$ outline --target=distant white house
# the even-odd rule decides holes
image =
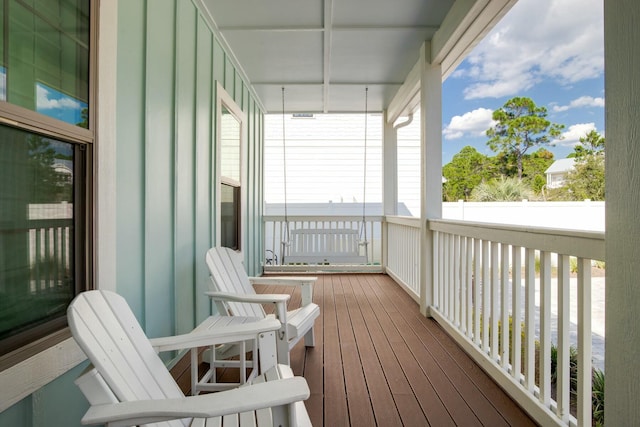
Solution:
[[[547,182],[547,188],[558,188],[564,185],[567,173],[575,168],[575,158],[566,158],[557,160],[545,171]]]
[[[57,174],[64,177],[67,182],[72,182],[73,178],[73,163],[71,160],[55,159],[55,161],[52,166],[52,167]]]

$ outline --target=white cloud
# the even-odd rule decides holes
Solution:
[[[51,93],[47,89],[40,85],[37,85],[36,91],[37,93],[37,106],[38,110],[45,109],[74,109],[78,110],[82,108],[82,105],[78,102],[69,97],[64,96],[59,99],[50,99]]]
[[[465,99],[510,96],[528,89],[540,81],[551,79],[559,83],[567,85],[583,80],[600,76],[604,69],[603,22],[603,0],[519,0],[509,13],[477,47],[468,58],[468,68],[453,75],[467,77],[474,81],[465,91]]]
[[[551,142],[552,145],[573,146],[579,143],[579,139],[584,137],[589,132],[596,129],[595,123],[584,123],[580,124],[576,124],[569,126],[568,130],[562,133],[563,139],[557,139]]]
[[[605,103],[604,98],[600,97],[596,98],[589,96],[583,96],[571,101],[568,105],[560,106],[556,105],[551,108],[555,112],[561,112],[566,111],[573,108],[590,107],[604,107]]]
[[[486,130],[493,126],[495,123],[492,119],[492,110],[484,108],[480,108],[466,113],[461,116],[454,116],[443,131],[444,138],[449,140],[461,138],[466,135],[475,136],[480,136],[484,135]]]

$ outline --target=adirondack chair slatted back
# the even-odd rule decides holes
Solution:
[[[232,293],[244,295],[254,295],[255,291],[250,281],[245,269],[240,255],[232,249],[223,247],[214,247],[207,251],[206,258],[206,262],[211,275],[211,280],[215,291]],[[234,316],[242,316],[264,318],[266,315],[261,305],[255,304],[232,302],[226,303]]]
[[[73,301],[68,310],[68,319],[74,338],[120,401],[132,401],[150,399],[183,398],[184,395],[155,351],[123,297],[112,292],[95,290],[82,293]],[[189,420],[176,420],[156,424],[163,426],[180,426],[189,425]]]

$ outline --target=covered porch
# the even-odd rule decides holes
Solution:
[[[101,97],[90,130],[97,139],[90,182],[95,189],[85,214],[94,221],[85,228],[95,241],[82,255],[91,268],[90,287],[113,290],[126,297],[151,337],[187,332],[210,313],[203,295],[208,280],[202,257],[207,248],[221,244],[220,140],[214,120],[222,114],[218,95],[226,90],[249,116],[242,126],[240,245],[250,274],[260,273],[267,243],[261,233],[264,220],[262,202],[263,114],[281,111],[280,87],[288,87],[288,112],[361,112],[364,87],[370,87],[370,110],[384,113],[384,214],[370,220],[380,226],[377,275],[321,274],[314,299],[323,312],[318,335],[321,345],[312,350],[293,349],[294,369],[308,380],[312,394],[307,406],[315,424],[412,424],[555,425],[591,425],[591,340],[590,263],[605,258],[605,234],[442,221],[441,202],[442,136],[441,83],[516,1],[508,0],[405,1],[402,8],[391,2],[375,1],[379,8],[363,18],[367,5],[360,0],[342,3],[350,13],[337,20],[337,1],[326,0],[305,11],[302,2],[290,10],[285,2],[249,2],[253,7],[239,7],[234,0],[164,1],[160,2],[96,2],[100,50],[95,54],[101,78],[94,84]],[[633,1],[605,2],[607,117],[607,138],[614,142],[607,151],[607,304],[614,308],[607,315],[607,420],[610,425],[635,425],[640,418],[638,303],[639,194],[628,189],[638,180],[638,56],[631,55],[640,40],[640,7]],[[52,415],[77,422],[86,402],[74,399],[73,414],[60,414],[59,396],[79,396],[72,382],[86,358],[68,335],[2,372],[2,420],[29,420],[30,425],[45,425]],[[421,218],[398,217],[394,125],[421,110]],[[579,349],[576,415],[572,415],[570,348],[574,319],[569,313],[576,302],[575,333]],[[551,382],[552,329],[557,331],[557,391]],[[390,7],[413,19],[386,23],[376,20],[387,15]],[[571,289],[570,257],[577,259],[577,292]],[[524,320],[513,324],[513,336],[501,332],[513,316]],[[364,62],[373,45],[381,62]],[[391,71],[386,66],[402,62],[392,53],[405,52],[403,65]],[[276,42],[289,39],[294,46],[280,47]],[[429,10],[411,13],[425,3]],[[301,53],[314,55],[303,61]]]

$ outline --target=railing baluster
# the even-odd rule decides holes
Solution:
[[[54,229],[55,228],[49,227],[45,229],[45,244],[44,248],[45,264],[45,288],[48,292],[53,288],[54,284],[53,275],[53,262],[51,246],[52,246],[52,237]]]
[[[70,267],[69,260],[70,255],[69,253],[70,249],[68,246],[68,239],[69,227],[62,227],[61,240],[61,257],[62,275],[64,279],[66,277],[67,271]]]
[[[502,286],[501,291],[501,302],[500,306],[501,310],[501,321],[502,325],[501,332],[501,350],[500,355],[502,368],[508,371],[509,365],[509,333],[510,329],[509,324],[509,254],[509,245],[502,243],[501,248],[502,261],[501,262],[501,282]]]
[[[539,367],[539,378],[540,402],[546,407],[550,407],[551,393],[550,383],[551,375],[551,277],[551,261],[550,252],[546,251],[541,251],[540,256],[540,334]]]
[[[498,361],[499,357],[499,320],[500,316],[499,301],[500,286],[499,285],[499,243],[493,241],[491,244],[491,314],[491,328],[490,332],[491,338],[491,356],[494,361]]]
[[[592,350],[592,332],[591,325],[592,321],[591,272],[591,259],[578,258],[578,281],[577,285],[578,301],[578,379],[577,402],[577,418],[579,426],[591,424],[592,414],[592,368],[591,364]]]
[[[511,346],[512,354],[511,366],[512,372],[512,376],[519,382],[521,373],[521,359],[522,355],[521,348],[522,344],[521,340],[522,328],[521,330],[522,294],[522,248],[519,246],[512,246],[512,259],[511,263],[512,267],[512,288],[512,342]]]
[[[35,292],[38,293],[42,290],[43,271],[42,240],[42,236],[45,231],[44,229],[40,229],[36,231],[36,239],[35,246],[36,250],[35,269],[34,280],[35,278]]]
[[[451,234],[448,234],[449,246],[449,251],[448,258],[449,262],[448,269],[449,277],[447,287],[447,292],[448,298],[447,302],[448,306],[447,312],[448,314],[448,318],[454,322],[455,324],[454,315],[455,287],[454,283],[455,279],[455,268],[456,262],[454,253],[455,239],[455,235]]]
[[[569,418],[570,404],[570,341],[569,337],[570,315],[570,269],[569,256],[559,254],[557,264],[557,281],[558,333],[557,356],[556,368],[557,374],[557,386],[556,399],[557,405],[556,412],[559,418],[566,422]]]
[[[535,290],[536,286],[535,279],[535,250],[526,247],[525,256],[525,349],[525,387],[532,395],[535,388]]]
[[[446,237],[444,233],[438,233],[438,253],[440,257],[440,262],[438,262],[439,267],[438,272],[438,289],[439,295],[438,302],[438,308],[444,313],[445,306],[444,305],[445,275],[444,270],[446,263],[447,254],[444,250],[444,241]]]
[[[59,237],[60,233],[60,228],[56,226],[53,230],[53,236],[52,255],[54,263],[54,270],[53,274],[54,282],[54,287],[58,287],[60,283],[60,267],[59,262],[60,264],[59,253],[59,245],[60,241]]]
[[[444,243],[443,251],[444,251],[443,278],[442,295],[443,293],[442,310],[446,318],[450,317],[449,316],[449,307],[448,303],[449,299],[449,286],[450,282],[449,280],[451,272],[449,267],[451,258],[450,257],[449,251],[450,235],[447,233],[443,235],[443,245]]]
[[[465,270],[466,274],[465,278],[466,300],[466,333],[467,337],[471,338],[473,334],[472,333],[473,324],[472,320],[473,308],[473,288],[474,288],[472,280],[473,248],[473,239],[471,238],[465,237]]]
[[[490,294],[491,290],[490,281],[490,242],[487,240],[483,240],[482,245],[482,293],[483,297],[482,314],[482,349],[487,355],[489,351],[489,329],[491,313],[490,308]]]
[[[481,239],[474,239],[474,249],[473,260],[474,266],[474,303],[473,307],[474,315],[474,341],[477,346],[480,346],[481,342],[480,334],[481,310],[481,258]]]
[[[454,324],[459,328],[460,326],[460,306],[459,302],[461,285],[460,284],[460,270],[461,266],[460,259],[460,236],[456,235],[452,235],[453,242],[452,253],[452,260],[453,267],[452,272],[453,276],[452,289],[452,294],[450,300],[450,314]]]
[[[442,233],[438,232],[434,232],[434,275],[436,282],[433,287],[433,293],[434,291],[433,299],[434,303],[438,309],[442,310],[442,291],[441,293],[443,276],[442,275],[442,266],[443,260],[442,253]]]

